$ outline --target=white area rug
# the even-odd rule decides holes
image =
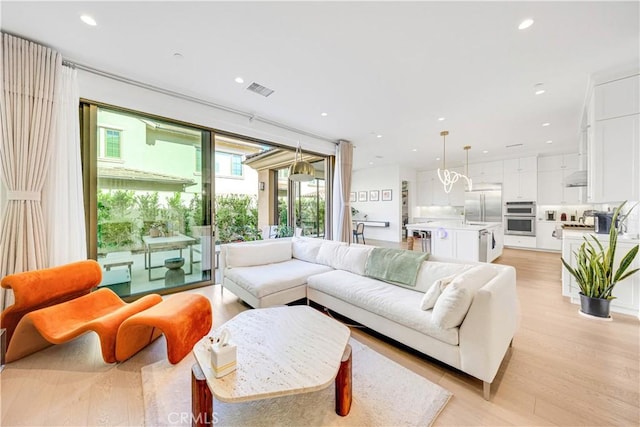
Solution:
[[[450,392],[405,368],[351,338],[353,353],[353,400],[350,414],[343,418],[335,413],[335,393],[333,385],[322,391],[251,402],[227,404],[215,400],[213,425],[218,426],[418,426],[430,426],[452,395]],[[142,367],[142,380],[145,409],[145,425],[150,426],[191,426],[191,367],[196,361],[191,353],[177,365],[170,365],[167,359]]]

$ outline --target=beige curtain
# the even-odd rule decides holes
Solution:
[[[55,121],[54,94],[62,65],[60,54],[46,47],[3,33],[0,56],[2,75],[0,82],[0,174],[7,190],[7,203],[0,227],[0,278],[13,273],[47,267],[47,248],[41,202],[41,194],[49,163]],[[3,308],[9,302],[3,298]]]
[[[333,239],[349,243],[352,238],[352,226],[350,200],[350,195],[352,171],[353,145],[349,141],[341,140],[336,149],[336,170],[334,176],[334,186],[333,210],[334,216],[333,227]]]
[[[48,259],[48,266],[55,266],[81,260],[87,259],[82,169],[80,147],[80,129],[78,109],[79,101],[79,92],[76,69],[64,66],[62,68],[56,107],[57,113],[55,141],[52,145],[52,150],[49,170],[42,191],[42,207],[47,235]]]

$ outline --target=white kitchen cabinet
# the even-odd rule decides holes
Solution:
[[[587,146],[588,180],[587,203],[608,203],[626,200],[640,200],[640,101],[639,97],[640,77],[636,74],[600,84],[594,87],[587,114],[588,119]]]
[[[542,250],[561,251],[562,247],[562,240],[553,236],[552,234],[558,225],[558,223],[550,221],[537,221],[536,228],[536,247]]]
[[[611,311],[631,315],[638,317],[640,314],[640,273],[636,273],[617,284],[612,295],[616,298],[611,301]],[[575,257],[574,253],[584,241],[582,237],[581,233],[565,233],[562,244],[562,257],[569,262],[570,266],[575,266]],[[580,289],[574,277],[562,266],[562,291],[564,296],[570,297],[571,303],[580,304],[579,295]],[[639,243],[626,241],[619,239],[616,248],[615,266],[619,265],[620,259],[633,247]],[[640,258],[637,257],[628,269],[640,268]],[[604,248],[608,248],[608,238],[597,235]]]
[[[469,165],[469,175],[473,182],[473,185],[487,183],[503,183],[503,161],[494,161],[492,162],[483,162]]]
[[[539,205],[574,204],[581,204],[580,189],[576,187],[565,187],[565,181],[568,176],[578,170],[579,157],[577,153],[572,154],[542,157],[538,158],[538,165],[537,186],[538,190],[537,201]]]
[[[417,177],[417,206],[429,206],[433,205],[433,177],[431,171],[418,172]]]
[[[455,241],[456,239],[454,230],[443,228],[439,228],[439,229],[432,231],[431,239],[432,251],[433,254],[438,257],[455,258]]]
[[[469,261],[477,261],[479,258],[479,231],[467,231],[455,230],[455,258],[460,260]]]
[[[634,115],[599,121],[595,121],[594,138],[589,155],[589,195],[588,202],[597,203],[617,202],[627,200],[640,200],[640,115]]]
[[[533,156],[524,158],[504,160],[503,166],[504,173],[503,190],[503,199],[505,202],[510,201],[537,201],[537,158]]]
[[[418,172],[417,200],[418,206],[464,206],[464,201],[465,183],[464,179],[455,183],[449,193],[444,192],[444,187],[438,177],[437,170],[427,171]],[[462,172],[460,169],[451,169],[455,171]]]
[[[504,235],[504,246],[508,247],[531,248],[536,248],[536,236],[526,236],[508,235]]]
[[[640,103],[639,99],[640,93],[640,75],[635,75],[594,86],[594,117],[596,121],[601,120],[605,120],[640,113]]]

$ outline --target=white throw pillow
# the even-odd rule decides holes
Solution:
[[[423,262],[417,276],[415,290],[426,292],[430,289],[432,284],[436,281],[443,278],[459,274],[472,267],[472,265],[447,262],[430,261],[428,260]]]
[[[334,265],[338,263],[338,249],[342,246],[346,246],[346,242],[340,242],[327,240],[323,240],[322,244],[319,250],[317,257],[317,263],[332,267]]]
[[[437,300],[446,286],[452,282],[457,275],[452,275],[447,277],[436,280],[423,296],[421,303],[421,310],[428,310],[434,307]]]
[[[447,329],[457,327],[462,323],[477,291],[497,275],[496,270],[490,265],[483,265],[473,267],[461,274],[457,275],[451,283],[447,285],[438,298],[434,305],[431,319],[434,324],[443,329]]]
[[[292,257],[292,245],[290,239],[272,239],[259,243],[232,243],[226,245],[226,268],[232,268],[254,266],[276,263],[290,260]]]
[[[364,275],[366,262],[370,253],[373,249],[373,247],[361,246],[340,246],[337,250],[337,257],[335,258],[330,266],[336,269],[344,270],[359,275]]]
[[[292,237],[292,254],[294,258],[304,261],[313,263],[317,263],[317,256],[319,252],[321,246],[324,240],[323,239],[304,237]]]

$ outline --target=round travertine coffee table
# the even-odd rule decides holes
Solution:
[[[221,378],[216,378],[211,365],[209,347],[211,343],[209,336],[204,338],[192,349],[197,361],[192,370],[192,408],[194,425],[205,425],[213,419],[213,400],[211,394],[222,402],[241,402],[316,391],[326,388],[335,382],[336,390],[336,412],[343,416],[348,414],[351,403],[351,347],[347,344],[351,333],[346,326],[308,306],[290,306],[248,310],[239,314],[213,332],[216,337],[224,328],[230,332],[232,342],[237,345],[237,370]]]

